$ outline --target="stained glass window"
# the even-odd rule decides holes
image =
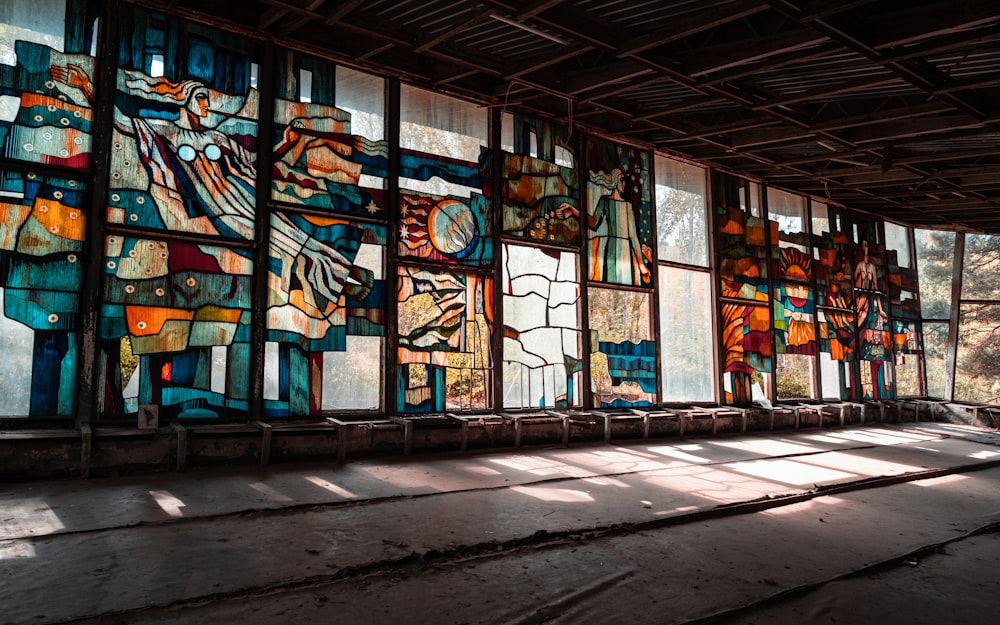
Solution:
[[[581,404],[582,363],[579,310],[580,289],[577,265],[579,256],[569,252],[544,250],[516,245],[503,245],[503,323],[504,406],[519,408],[573,407]]]
[[[776,361],[776,388],[778,398],[812,398],[816,396],[815,373],[817,346],[814,292],[812,286],[815,273],[807,213],[807,203],[805,197],[768,187],[767,192],[770,232],[777,237],[772,239],[772,279],[776,281],[772,286],[772,298]]]
[[[244,417],[248,410],[253,249],[247,245],[254,237],[258,97],[254,85],[256,58],[254,41],[136,7],[127,7],[122,11],[107,210],[108,222],[123,231],[106,236],[98,362],[99,412],[105,419],[135,414],[140,404],[160,405],[160,418],[207,419]],[[307,242],[291,234],[276,243],[278,249],[292,249]],[[181,238],[187,234],[200,236],[202,242]],[[204,244],[204,237],[216,238],[219,244]]]
[[[401,91],[401,110],[400,129],[401,167],[398,246],[398,255],[442,263],[475,266],[489,266],[493,258],[491,203],[483,192],[484,170],[488,167],[487,114],[485,109],[451,98],[404,85]]]
[[[135,413],[142,404],[160,404],[160,418],[210,418],[246,414],[248,394],[250,316],[253,264],[244,252],[223,247],[132,236],[108,235],[105,246],[103,302],[100,329],[100,411],[106,418]]]
[[[716,226],[718,239],[719,271],[723,296],[765,302],[769,299],[767,225],[764,219],[746,210],[746,182],[736,177],[718,173],[715,179]]]
[[[579,210],[576,204],[576,178],[574,170],[547,163],[530,157],[504,154],[504,232],[506,236],[530,239],[550,243],[574,244],[579,238]],[[552,193],[545,197],[546,192]]]
[[[275,137],[271,199],[288,209],[276,210],[271,215],[269,290],[264,390],[265,410],[270,416],[304,416],[330,410],[374,410],[381,407],[382,363],[385,329],[386,279],[384,273],[386,227],[347,218],[356,216],[380,221],[386,218],[385,193],[389,145],[384,141],[384,80],[338,66],[330,62],[289,52],[280,55],[275,108]],[[318,216],[316,212],[336,213],[341,215]],[[297,209],[309,209],[309,214],[297,213]]]
[[[123,12],[115,102],[113,145],[110,173],[107,218],[112,224],[205,235],[227,239],[253,240],[254,230],[258,96],[251,83],[254,58],[253,41],[233,34],[226,34],[132,6]],[[175,45],[181,38],[187,45]]]
[[[275,134],[280,136],[273,147],[272,198],[278,202],[382,219],[386,217],[385,180],[387,174],[388,144],[382,138],[384,131],[384,83],[382,79],[289,52],[280,56],[279,74],[286,79],[277,81],[277,97],[275,109]],[[307,75],[309,79],[307,86],[303,80]]]
[[[586,162],[589,178],[587,184],[587,223],[589,254],[589,280],[623,285],[653,287],[652,280],[654,235],[652,229],[651,164],[649,152],[619,144],[595,139],[587,139]]]
[[[591,341],[591,386],[596,407],[627,407],[652,405],[656,400],[657,387],[655,345],[652,318],[652,302],[650,293],[635,291],[590,287],[588,291],[589,316]]]
[[[307,415],[335,409],[376,409],[380,407],[381,363],[384,323],[385,281],[383,262],[385,247],[385,226],[354,223],[343,219],[279,212],[272,215],[272,239],[283,237],[290,227],[305,236],[300,247],[271,260],[267,321],[269,345],[265,365],[265,406],[271,416]]]
[[[490,338],[492,330],[493,290],[491,278],[451,270],[432,270],[401,266],[398,270],[398,409],[403,412],[438,412],[448,410],[482,410],[491,408],[492,396]]]
[[[94,45],[94,24],[97,3],[85,1],[67,13],[65,0],[9,0],[0,11],[0,152],[4,157],[35,163],[85,170],[89,166],[93,129],[93,106],[96,97]]]
[[[0,169],[0,325],[0,389],[0,416],[49,416],[73,414],[77,374],[78,300],[82,274],[86,218],[84,185],[76,180]]]
[[[768,239],[777,241],[776,222],[766,222],[759,212],[759,186],[727,174],[718,174],[713,178],[719,263],[718,274],[722,299],[718,329],[721,333],[724,403],[746,405],[752,401],[770,398],[771,390],[770,377],[774,369],[770,299]]]

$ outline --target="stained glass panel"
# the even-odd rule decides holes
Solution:
[[[3,22],[0,26],[0,156],[23,161],[85,170],[90,161],[93,114],[92,108],[96,98],[95,59],[89,52],[93,43],[93,30],[88,28],[97,9],[87,2],[67,16],[65,0],[9,0],[3,10]]]
[[[853,282],[848,250],[849,242],[846,234],[835,231],[823,237],[820,242],[815,248],[815,255],[818,261],[816,265],[816,276],[820,306],[849,310],[853,309]]]
[[[80,181],[5,170],[0,170],[0,334],[0,389],[0,416],[52,416],[73,414],[77,374],[78,299],[82,276],[86,219],[84,186]]]
[[[486,111],[480,107],[438,94],[404,86],[401,95],[401,164],[398,255],[444,263],[487,267],[493,260],[491,203],[483,191],[488,161]]]
[[[289,230],[304,234],[306,239],[300,245],[271,259],[267,322],[273,357],[266,360],[265,408],[273,416],[303,416],[331,409],[371,409],[380,407],[379,394],[370,391],[381,387],[382,338],[385,333],[384,319],[385,283],[383,264],[385,245],[385,227],[355,223],[339,218],[309,216],[276,211],[271,217],[272,239],[286,238]]]
[[[581,404],[582,362],[579,312],[580,290],[576,254],[504,244],[503,271],[503,316],[504,406],[520,408],[573,407]]]
[[[656,353],[652,322],[651,297],[650,293],[615,289],[589,288],[588,292],[591,342],[591,384],[595,404],[602,407],[625,407],[650,405],[655,403],[657,390],[656,369]]]
[[[387,173],[388,143],[381,139],[384,123],[379,97],[384,97],[384,80],[352,71],[343,82],[334,79],[347,71],[330,63],[290,53],[280,56],[279,74],[286,79],[277,81],[277,98],[275,108],[275,136],[272,178],[272,199],[279,202],[385,219],[385,180]],[[352,111],[337,106],[342,100],[350,104]]]
[[[579,245],[580,223],[578,199],[579,188],[576,170],[561,166],[528,156],[504,153],[502,183],[505,236],[541,241],[548,243]]]
[[[771,341],[771,321],[768,306],[748,303],[722,303],[720,325],[722,329],[723,369],[724,388],[726,392],[725,402],[743,405],[767,395],[769,386],[766,375],[773,371],[773,351]]]
[[[400,266],[398,270],[398,409],[403,412],[438,412],[446,410],[481,410],[491,408],[492,394],[490,343],[493,303],[492,279],[454,271],[436,271]]]
[[[250,315],[253,265],[246,251],[183,242],[127,236],[108,236],[105,245],[103,302],[100,327],[100,414],[108,419],[135,413],[141,404],[160,404],[160,418],[210,418],[246,414],[248,393]]]
[[[776,354],[796,354],[815,355],[817,351],[815,324],[815,308],[812,289],[804,285],[787,283],[779,283],[775,287],[773,302]]]
[[[587,184],[588,232],[590,280],[632,286],[652,286],[652,280],[654,235],[652,229],[651,164],[649,152],[606,141],[588,139],[587,144],[586,160],[589,178]]]
[[[252,86],[253,41],[233,34],[225,34],[136,7],[123,13],[115,102],[113,146],[109,184],[107,218],[110,223],[235,239],[253,240],[255,203],[258,94]],[[176,46],[176,40],[185,40],[186,46]]]
[[[715,179],[716,224],[718,240],[719,272],[723,296],[765,302],[769,300],[768,265],[769,249],[767,241],[768,227],[777,226],[775,222],[767,222],[740,207],[745,205],[744,184],[739,178],[719,173]],[[771,240],[777,240],[777,232],[771,232]]]

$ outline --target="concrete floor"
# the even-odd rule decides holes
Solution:
[[[344,465],[281,465],[258,470],[208,470],[122,478],[6,484],[0,494],[0,624],[75,622],[100,624],[207,623],[587,623],[996,623],[1000,609],[996,585],[1000,574],[1000,472],[1000,433],[944,424],[920,423],[716,438],[667,439],[622,445],[539,449],[473,455],[419,456],[397,461],[354,461]]]

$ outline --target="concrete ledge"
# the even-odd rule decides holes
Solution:
[[[701,406],[697,405],[605,410],[548,410],[473,414],[455,413],[401,416],[363,420],[335,417],[314,421],[282,421],[209,424],[172,423],[156,429],[99,426],[75,428],[29,428],[0,431],[0,479],[11,479],[103,475],[122,473],[183,470],[189,466],[224,465],[267,465],[273,462],[329,459],[344,463],[348,457],[407,455],[417,452],[466,451],[473,449],[519,448],[526,445],[562,445],[672,437],[690,437],[905,422],[940,421],[994,428],[1000,427],[1000,406],[938,401],[924,398],[905,398],[891,401],[787,403],[764,407]]]

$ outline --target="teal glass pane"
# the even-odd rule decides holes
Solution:
[[[7,0],[2,13],[4,22],[0,24],[0,152],[4,157],[28,162],[85,170],[90,163],[93,126],[93,106],[97,95],[95,65],[95,58],[85,52],[91,49],[95,30],[92,25],[100,9],[97,2],[75,2],[72,10],[67,10],[63,1]]]
[[[99,412],[102,419],[111,420],[134,416],[140,404],[158,404],[160,419],[189,419],[246,416],[240,409],[227,407],[227,401],[248,399],[250,319],[253,265],[246,250],[148,238],[108,236],[105,244],[103,301],[99,337]]]
[[[82,277],[84,241],[86,229],[85,188],[79,181],[0,169],[0,351],[4,356],[0,361],[0,416],[66,416],[73,415],[77,374],[77,333],[79,329],[78,302]]]

